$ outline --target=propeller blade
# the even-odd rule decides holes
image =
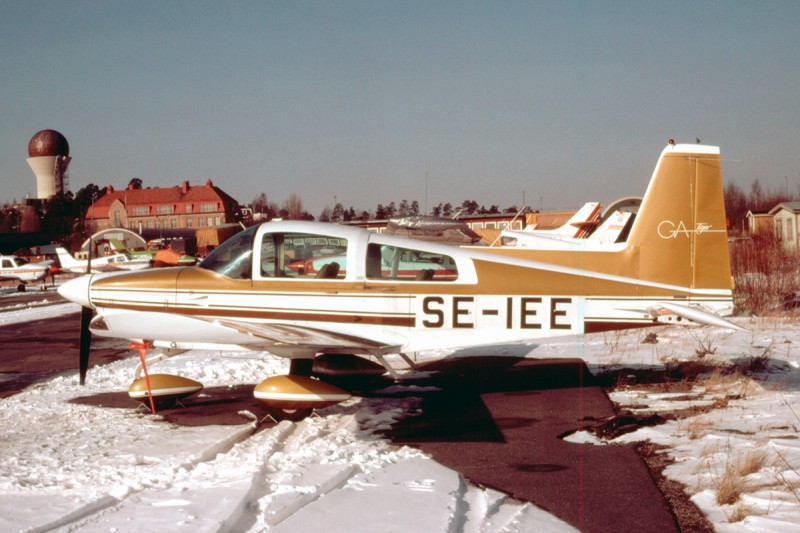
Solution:
[[[81,307],[81,314],[80,340],[79,347],[79,362],[80,384],[84,386],[89,362],[89,354],[91,338],[91,333],[89,329],[90,322],[92,318],[93,312],[91,308],[87,307]]]

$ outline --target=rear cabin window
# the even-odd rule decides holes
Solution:
[[[346,276],[347,264],[347,239],[305,234],[285,233],[287,234],[265,234],[261,243],[261,259],[260,272],[263,277],[276,277],[312,279],[342,279]]]
[[[367,278],[376,280],[380,279],[404,281],[455,281],[458,274],[454,259],[447,255],[373,243],[368,245],[366,272]]]

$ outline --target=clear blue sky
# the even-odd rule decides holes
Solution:
[[[756,177],[767,187],[797,189],[800,182],[800,4],[796,2],[619,2],[417,2],[377,1],[352,2],[4,1],[0,10],[0,203],[35,195],[35,180],[26,162],[28,139],[40,129],[55,129],[67,136],[73,158],[69,172],[73,192],[90,183],[123,187],[136,176],[147,186],[173,186],[184,180],[202,184],[209,178],[244,204],[262,191],[279,204],[294,191],[315,216],[336,198],[347,207],[374,209],[377,203],[417,199],[429,208],[440,202],[521,205],[523,196],[532,207],[560,208],[642,194],[658,156],[669,138],[722,146],[724,178],[748,189]]]

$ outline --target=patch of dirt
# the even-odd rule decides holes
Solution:
[[[672,391],[679,390],[679,387],[684,387],[687,391],[691,389],[691,382],[696,380],[700,374],[709,374],[721,368],[719,364],[712,364],[696,361],[685,361],[667,364],[665,368],[618,368],[596,376],[604,387],[613,389],[625,385],[651,385],[661,387],[669,387]],[[734,371],[734,367],[725,367],[726,370]]]
[[[649,441],[640,441],[632,445],[647,467],[654,482],[661,492],[671,511],[680,530],[684,532],[712,532],[715,528],[702,511],[693,503],[680,482],[665,477],[662,471],[674,461],[666,451],[668,447],[656,444]],[[707,374],[720,367],[698,362],[687,362],[668,366],[665,370],[620,369],[616,372],[601,377],[606,385],[606,391],[623,390],[629,386],[634,386],[636,390],[659,392],[690,392],[699,375]],[[671,420],[677,420],[712,411],[723,406],[716,403],[706,406],[696,406],[667,413],[646,413],[635,414],[623,409],[613,417],[583,428],[602,439],[611,440],[621,435],[632,432],[641,427],[658,425]]]
[[[603,440],[611,440],[624,434],[632,432],[641,427],[647,427],[659,425],[676,418],[674,415],[670,414],[661,415],[657,414],[644,415],[631,413],[626,411],[623,411],[613,417],[597,424],[581,428],[592,433]]]
[[[670,508],[682,532],[714,532],[713,525],[689,498],[681,483],[667,478],[663,475],[663,470],[673,462],[667,453],[663,453],[666,447],[646,441],[634,443],[634,448],[647,466],[652,478],[662,493]]]

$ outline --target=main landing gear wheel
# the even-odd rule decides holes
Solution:
[[[295,421],[301,420],[310,415],[313,410],[336,404],[351,398],[349,393],[329,383],[307,376],[301,375],[301,372],[310,371],[312,360],[297,364],[293,361],[291,374],[274,376],[264,380],[257,385],[254,390],[254,397],[265,405],[274,418]]]
[[[26,291],[26,287],[24,283],[20,283],[17,288],[18,292],[24,292]]]
[[[289,408],[273,406],[269,409],[272,416],[279,420],[300,421],[311,415],[313,408]],[[298,358],[290,360],[290,367],[289,376],[311,377],[314,359]]]

